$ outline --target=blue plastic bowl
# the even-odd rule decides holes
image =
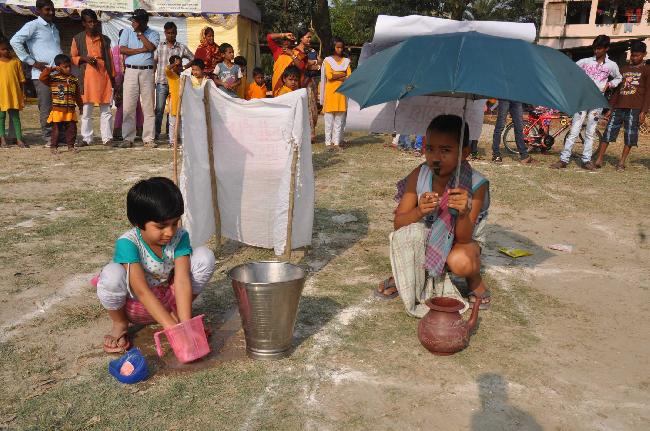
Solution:
[[[119,358],[109,362],[108,368],[110,374],[120,382],[127,384],[133,384],[145,380],[149,377],[149,372],[146,360],[138,348],[132,348]],[[120,374],[120,368],[127,359],[134,367],[134,371],[131,375],[125,376]]]

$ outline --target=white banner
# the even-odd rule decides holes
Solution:
[[[201,0],[134,0],[134,8],[141,8],[151,12],[167,12],[171,11],[178,12],[184,12],[201,13]]]
[[[446,114],[453,114],[463,117],[463,111],[464,99],[449,97],[427,96],[417,96],[403,99],[398,102],[391,102],[373,106],[360,110],[358,104],[352,100],[348,99],[349,104],[346,122],[346,132],[355,131],[381,133],[391,133],[395,131],[400,134],[417,135],[424,135],[428,125],[435,116]],[[483,123],[485,100],[468,100],[465,112],[465,120],[468,124],[470,131],[470,139],[479,140]]]
[[[218,201],[223,236],[250,245],[274,249],[278,255],[283,253],[286,242],[292,155],[291,140],[298,144],[299,152],[292,231],[292,247],[297,248],[311,244],[314,210],[314,183],[306,89],[301,89],[273,99],[257,99],[249,101],[230,97],[208,81],[215,166],[218,188]],[[204,89],[193,89],[188,80],[185,86],[182,105],[183,131],[183,155],[180,185],[185,201],[184,226],[189,230],[192,246],[203,245],[215,233],[203,95]]]

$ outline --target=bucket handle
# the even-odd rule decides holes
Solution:
[[[165,333],[164,329],[163,331],[159,331],[155,333],[154,334],[154,338],[156,349],[157,354],[160,358],[161,357],[163,356],[163,352],[160,340],[160,334],[161,334]]]

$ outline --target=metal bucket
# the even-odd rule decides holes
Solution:
[[[305,272],[298,266],[283,262],[263,261],[261,262],[252,262],[235,267],[228,274],[232,282],[233,289],[239,305],[239,311],[245,333],[247,356],[256,359],[278,359],[289,355],[291,348],[298,307],[305,280]]]

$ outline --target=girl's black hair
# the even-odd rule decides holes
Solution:
[[[169,64],[173,65],[176,61],[177,60],[181,60],[181,57],[177,55],[173,55],[169,57]]]
[[[190,66],[196,66],[200,68],[201,69],[205,69],[205,63],[202,59],[196,58],[190,63]]]
[[[182,195],[180,190],[170,179],[163,177],[153,177],[148,179],[139,181],[128,191],[127,198],[127,217],[131,224],[136,227],[143,228],[147,222],[161,222],[179,217],[184,213],[184,204]]]
[[[284,81],[287,77],[291,76],[295,76],[299,78],[300,78],[301,74],[300,70],[297,66],[293,65],[292,65],[287,67],[284,71],[282,75],[282,80]]]
[[[219,51],[224,54],[228,48],[235,50],[234,49],[229,43],[222,43],[219,47]]]
[[[342,43],[344,46],[345,48],[345,43],[343,39],[339,37],[334,37],[332,40],[332,49],[334,49],[337,43]]]
[[[263,70],[259,67],[255,67],[252,72],[253,76],[262,75],[263,77],[264,73]]]
[[[427,133],[434,131],[441,133],[453,135],[460,141],[461,129],[461,125],[464,121],[459,116],[451,114],[446,114],[444,115],[440,115],[434,118],[430,123],[427,129]],[[468,146],[470,142],[468,122],[464,122],[464,130],[463,148]]]
[[[91,9],[84,9],[80,12],[80,16],[82,20],[86,17],[90,18],[92,20],[97,21],[98,19],[98,17],[95,11]]]
[[[233,63],[238,65],[241,67],[246,67],[247,65],[247,61],[245,57],[242,56],[238,56],[233,59]]]
[[[67,55],[63,54],[59,54],[54,57],[54,62],[55,66],[58,66],[65,63],[70,63],[72,62],[70,57]]]

